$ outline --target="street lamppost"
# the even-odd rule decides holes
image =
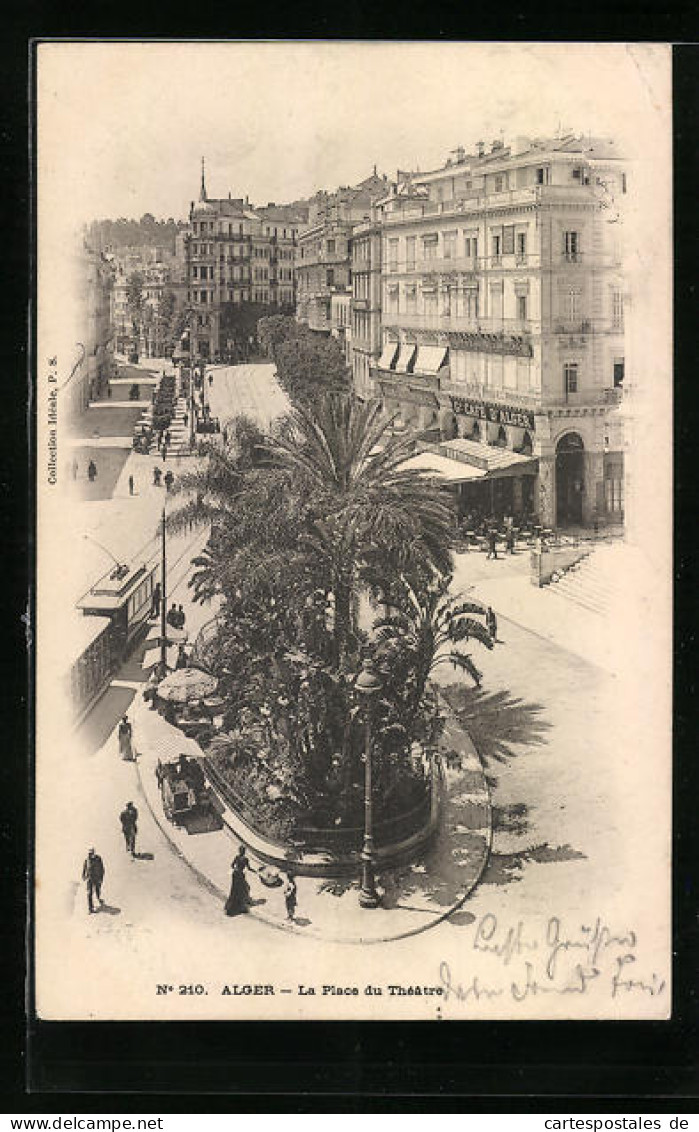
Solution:
[[[375,885],[375,854],[373,834],[372,761],[372,703],[382,688],[382,682],[372,660],[366,657],[362,663],[362,670],[355,679],[354,687],[364,706],[365,771],[364,796],[364,838],[361,856],[362,864],[362,877],[358,903],[364,908],[376,908],[381,901]]]
[[[193,308],[190,304],[185,311],[187,330],[189,337],[189,376],[188,399],[190,451],[194,449],[194,441],[196,430],[196,416],[194,383],[195,379],[194,360],[194,339],[195,313]]]
[[[166,511],[163,505],[161,521],[161,572],[160,643],[160,657],[161,677],[164,678],[167,674],[167,623],[166,619],[167,611],[166,576]]]

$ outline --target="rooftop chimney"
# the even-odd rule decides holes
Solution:
[[[521,154],[532,148],[532,140],[527,136],[520,135],[515,138],[512,147],[512,151],[515,156]]]
[[[482,158],[484,156],[485,148],[485,143],[482,141],[477,141],[477,148],[478,156]]]

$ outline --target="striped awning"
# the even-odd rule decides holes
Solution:
[[[396,372],[407,372],[409,366],[414,356],[416,349],[416,344],[401,344],[399,355],[395,365]]]
[[[442,346],[419,346],[414,367],[414,372],[429,374],[436,374],[445,362],[447,352],[447,348]]]
[[[398,351],[398,342],[390,342],[385,344],[381,355],[378,361],[378,368],[384,369],[388,369],[392,367]]]

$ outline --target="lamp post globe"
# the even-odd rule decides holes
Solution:
[[[364,838],[361,856],[362,866],[362,876],[359,894],[359,904],[366,908],[376,908],[380,903],[380,897],[376,889],[375,878],[375,851],[373,837],[372,757],[372,704],[382,688],[382,681],[373,662],[367,658],[362,661],[362,669],[355,680],[354,685],[357,694],[364,706],[365,764],[364,817]]]

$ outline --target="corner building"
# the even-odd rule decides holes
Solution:
[[[624,380],[624,281],[622,272],[621,219],[627,186],[627,168],[611,142],[570,136],[543,141],[520,138],[509,148],[498,141],[470,156],[457,149],[442,169],[411,176],[377,204],[381,231],[382,352],[370,371],[375,389],[399,427],[412,429],[445,460],[452,461],[462,511],[475,507],[486,513],[528,515],[550,528],[623,521],[623,441],[619,408]]]
[[[189,317],[190,345],[193,357],[212,360],[227,349],[221,327],[224,304],[259,303],[273,307],[293,307],[295,301],[294,264],[296,239],[300,218],[290,207],[271,204],[259,209],[251,206],[247,198],[210,199],[207,195],[203,165],[199,201],[191,204],[184,251]]]

